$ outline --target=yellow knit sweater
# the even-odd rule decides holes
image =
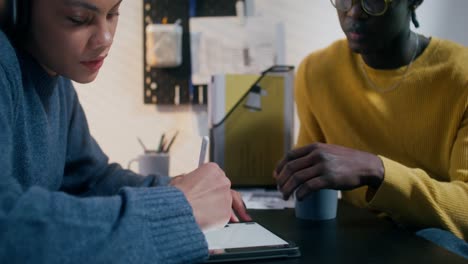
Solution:
[[[369,191],[370,199],[366,200],[367,187],[342,193],[345,199],[358,206],[367,207],[387,214],[396,221],[409,227],[419,228],[436,227],[448,230],[464,240],[468,238],[468,48],[448,41],[432,38],[428,47],[414,62],[404,78],[406,67],[393,70],[376,70],[365,65],[360,55],[354,53],[348,48],[346,40],[340,40],[323,50],[313,53],[306,58],[298,69],[295,94],[301,124],[297,146],[303,146],[315,142],[321,142],[340,145],[377,154],[383,161],[385,172],[384,181],[376,193]],[[395,89],[385,92],[378,91],[370,85],[363,73],[364,68],[367,72],[368,76],[378,87],[387,88],[396,83],[401,82]]]

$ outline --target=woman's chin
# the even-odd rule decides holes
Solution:
[[[94,74],[92,75],[88,75],[76,76],[68,77],[75,82],[82,84],[86,84],[92,82],[96,79],[97,75],[98,74]]]

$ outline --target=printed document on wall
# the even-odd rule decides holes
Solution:
[[[269,18],[257,17],[247,17],[243,26],[237,17],[202,17],[200,18],[191,18],[190,22],[191,34],[192,76],[192,80],[194,84],[206,84],[210,82],[211,76],[224,73],[235,74],[257,73],[274,65],[284,64],[284,28],[282,23]]]

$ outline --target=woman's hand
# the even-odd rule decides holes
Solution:
[[[247,213],[245,205],[239,192],[232,190],[231,189],[232,201],[232,208],[233,210],[231,215],[230,222],[239,222],[239,219],[243,221],[252,221],[252,219]]]
[[[184,194],[192,207],[194,216],[198,224],[202,230],[222,227],[230,221],[239,221],[238,216],[243,220],[248,221],[252,220],[247,213],[240,194],[230,189],[231,183],[224,173],[216,163],[206,163],[190,173],[176,177],[171,180],[171,184],[181,190]]]

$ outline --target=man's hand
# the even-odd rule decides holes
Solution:
[[[377,189],[383,180],[384,174],[384,168],[381,160],[377,155],[340,146],[320,143],[316,143],[301,148],[290,151],[287,155],[278,165],[274,172],[274,178],[276,179],[278,186],[286,200],[298,187],[296,194],[299,200],[305,197],[308,193],[322,189],[351,190],[366,185]]]

